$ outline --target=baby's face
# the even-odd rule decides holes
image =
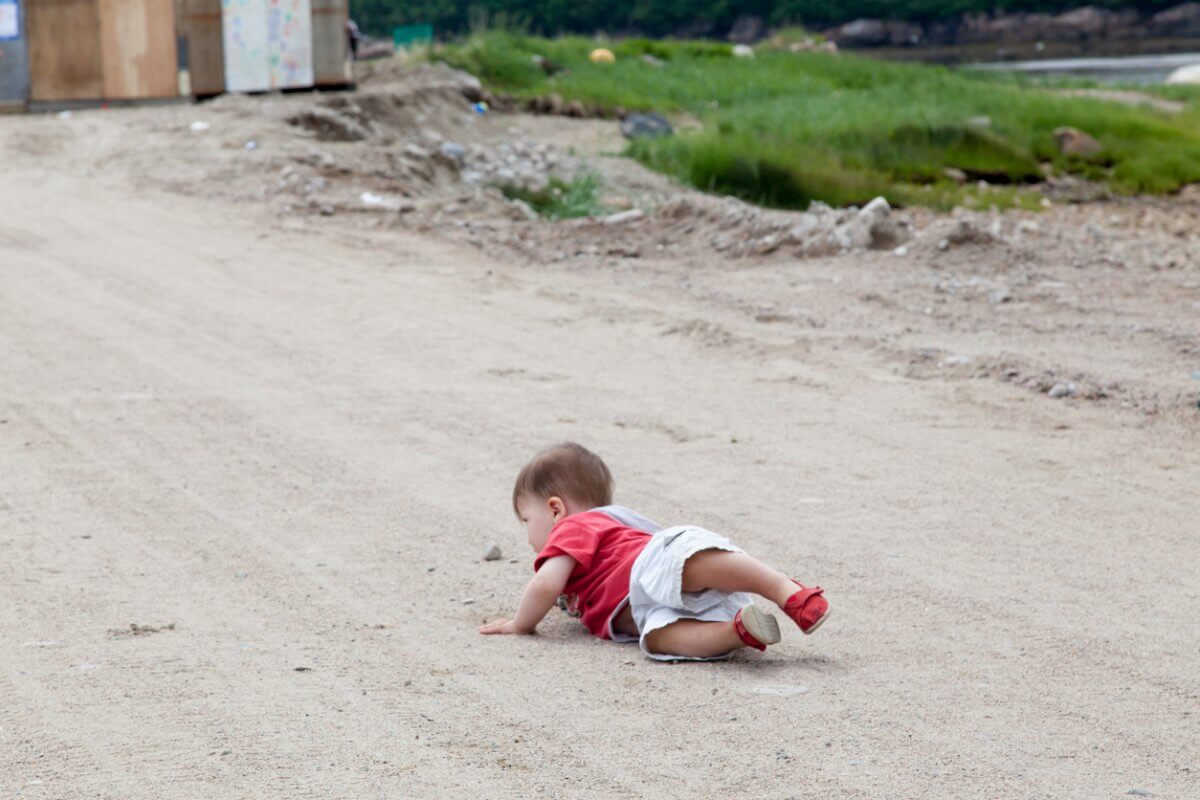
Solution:
[[[556,520],[556,516],[551,508],[548,500],[540,499],[527,495],[521,495],[518,499],[516,504],[519,518],[526,527],[528,536],[528,542],[535,552],[540,552],[544,547]]]

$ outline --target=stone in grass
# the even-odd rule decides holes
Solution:
[[[947,167],[942,170],[942,174],[947,178],[959,185],[965,185],[969,179],[967,173],[960,169],[955,167]]]
[[[646,137],[650,138],[673,134],[673,128],[668,120],[660,114],[654,113],[637,113],[627,115],[620,124],[621,133],[625,138],[632,139]]]
[[[1104,148],[1095,138],[1084,132],[1071,127],[1059,127],[1052,132],[1061,154],[1069,156],[1087,157],[1100,153]]]
[[[501,549],[497,543],[492,543],[488,545],[483,554],[483,560],[488,561],[495,561],[502,558],[502,553]]]

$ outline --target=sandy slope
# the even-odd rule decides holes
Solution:
[[[905,316],[907,290],[888,255],[740,267],[714,262],[541,265],[405,231],[339,232],[335,224],[288,231],[255,207],[129,188],[126,174],[98,162],[87,176],[28,150],[51,121],[14,121],[24,146],[0,173],[0,793],[21,798],[716,797],[1121,797],[1134,787],[1161,797],[1194,798],[1200,775],[1200,612],[1197,418],[1180,409],[1150,418],[1118,403],[1057,402],[1008,382],[908,369],[917,341],[965,349],[1016,349],[1040,363],[1087,363],[1153,382],[1195,368],[1156,339],[1133,339],[1093,352],[1085,325],[974,327],[953,314]],[[536,447],[568,437],[587,442],[610,460],[621,501],[665,522],[693,520],[726,532],[755,553],[825,587],[837,613],[819,633],[722,666],[664,666],[643,661],[635,649],[590,640],[575,622],[553,615],[536,638],[480,638],[477,623],[511,610],[531,563],[507,502],[513,473]],[[1097,302],[1112,330],[1141,314],[1194,332],[1185,297],[1153,298],[1144,273]],[[891,306],[865,291],[867,276],[899,292]],[[489,539],[517,560],[479,561]],[[128,636],[129,624],[175,629]],[[1059,314],[1086,314],[1084,294]]]

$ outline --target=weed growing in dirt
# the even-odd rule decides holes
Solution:
[[[556,178],[551,179],[547,188],[539,191],[535,191],[512,185],[503,185],[499,187],[507,198],[524,200],[538,215],[553,219],[562,219],[605,215],[611,210],[599,202],[599,194],[601,186],[599,179],[593,173],[583,173],[568,183]]]
[[[878,61],[854,56],[761,49],[755,58],[735,58],[728,44],[632,39],[609,45],[618,58],[615,64],[591,64],[586,55],[597,42],[579,37],[547,39],[494,30],[442,49],[436,57],[476,73],[494,90],[520,99],[553,93],[594,108],[659,111],[697,120],[702,124],[672,137],[639,141],[629,148],[635,159],[698,187],[777,207],[803,207],[813,200],[856,205],[882,194],[894,203],[945,207],[967,201],[991,205],[1033,204],[1039,198],[1030,188],[1043,179],[1043,166],[1109,183],[1116,191],[1163,193],[1200,180],[1200,106],[1193,102],[1180,114],[1057,93],[1005,76],[951,71],[941,67]],[[1105,149],[1093,157],[1061,155],[1052,131],[1068,125],[1093,135]]]

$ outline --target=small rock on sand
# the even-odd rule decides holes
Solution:
[[[1078,391],[1077,387],[1072,383],[1062,383],[1061,382],[1053,385],[1048,392],[1048,396],[1052,399],[1059,399],[1074,396]]]
[[[615,213],[601,218],[600,223],[607,226],[615,226],[630,223],[642,219],[645,215],[641,209],[634,208],[629,210]]]
[[[502,558],[502,551],[498,544],[494,543],[490,543],[485,550],[482,557],[486,561],[494,561]]]

